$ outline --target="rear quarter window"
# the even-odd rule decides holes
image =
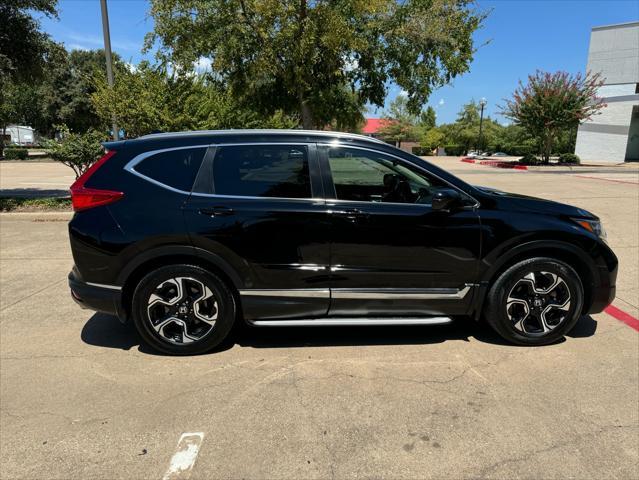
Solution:
[[[201,148],[191,148],[165,151],[152,155],[135,165],[134,170],[143,175],[160,183],[185,192],[190,192],[202,162],[206,150],[206,146]]]

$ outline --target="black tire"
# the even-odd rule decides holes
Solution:
[[[225,283],[215,275],[199,266],[184,264],[177,264],[159,268],[145,275],[135,289],[132,302],[132,311],[133,323],[145,343],[161,352],[173,355],[193,355],[206,352],[214,348],[224,340],[232,328],[237,313],[233,295]],[[167,328],[159,332],[154,329],[150,314],[154,313],[154,306],[148,307],[151,295],[158,292],[158,287],[164,284],[167,288],[171,288],[171,283],[177,287],[177,281],[183,288],[177,291],[188,295],[190,291],[196,291],[202,284],[202,297],[208,287],[214,306],[209,307],[211,315],[217,315],[212,326],[193,316],[193,309],[198,308],[192,301],[190,313],[185,311],[184,317],[179,317],[184,323],[169,322]],[[182,333],[177,333],[178,330],[184,331],[185,325],[195,329],[201,336],[193,335],[193,332],[188,332],[195,340]],[[165,302],[159,302],[158,308],[178,309],[179,301],[174,306],[168,307]],[[167,329],[173,329],[175,334],[172,340],[167,339]],[[188,305],[189,299],[185,299],[184,305]],[[162,323],[156,320],[156,325]]]
[[[484,310],[484,318],[493,329],[507,341],[521,345],[545,345],[557,342],[574,327],[581,315],[584,299],[583,287],[580,277],[571,266],[559,260],[545,257],[535,257],[516,263],[500,274],[488,292]],[[564,299],[558,301],[546,299],[549,295],[536,295],[534,288],[528,293],[527,289],[532,287],[531,280],[523,280],[526,275],[537,272],[544,279],[552,278],[552,273],[563,279],[569,295],[569,304],[564,307],[565,311],[556,311],[556,325],[552,327],[549,322],[539,321],[541,311],[550,303],[565,303],[565,288],[559,284],[560,292],[553,295],[563,295]],[[515,297],[536,297],[526,301],[526,306],[507,304],[510,293]],[[513,314],[512,308],[521,309],[518,316]],[[516,321],[522,318],[528,319],[527,323]],[[537,297],[542,298],[541,302],[546,302],[539,306],[540,301]],[[521,293],[516,293],[515,286]],[[525,314],[526,309],[532,313]],[[549,327],[550,331],[542,331]],[[535,332],[536,325],[539,331]]]

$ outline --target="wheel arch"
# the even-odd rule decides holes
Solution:
[[[243,283],[240,277],[232,266],[222,258],[212,253],[195,247],[172,245],[151,249],[139,255],[132,260],[121,273],[118,279],[118,284],[122,285],[121,304],[122,311],[117,314],[123,320],[129,319],[133,293],[135,288],[144,275],[157,268],[173,264],[189,264],[199,266],[218,276],[226,283],[234,297],[237,306],[241,305],[239,299],[239,291],[242,287]]]
[[[502,273],[511,266],[525,259],[535,257],[547,257],[556,259],[564,262],[574,269],[580,277],[584,290],[584,301],[583,312],[587,312],[593,300],[593,293],[597,271],[594,261],[579,247],[566,242],[553,240],[538,240],[522,244],[501,254],[493,264],[483,272],[480,278],[480,287],[472,314],[475,319],[479,319],[489,288]]]

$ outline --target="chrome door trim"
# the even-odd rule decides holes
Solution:
[[[411,318],[392,317],[376,318],[326,318],[312,319],[290,320],[255,320],[249,321],[250,325],[268,327],[278,327],[319,326],[379,326],[402,325],[439,325],[448,324],[454,321],[449,317],[439,316],[437,317]]]
[[[331,298],[336,299],[352,299],[375,300],[385,300],[389,299],[398,300],[432,300],[455,299],[463,299],[470,290],[473,285],[466,283],[465,287],[459,290],[453,289],[396,289],[392,288],[388,289],[331,289]]]
[[[241,296],[257,296],[299,298],[321,298],[344,299],[381,300],[432,300],[455,299],[461,300],[466,296],[474,284],[467,284],[461,289],[406,289],[384,288],[375,289],[355,288],[351,288],[325,289],[321,288],[295,289],[244,289],[239,291]]]
[[[248,289],[240,290],[239,292],[241,296],[257,296],[298,298],[330,298],[330,291],[328,288],[324,289],[318,288],[316,289],[310,288],[308,289]]]

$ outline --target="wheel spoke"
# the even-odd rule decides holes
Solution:
[[[513,327],[525,333],[526,331],[525,325],[525,321],[529,316],[530,312],[530,308],[527,302],[524,300],[512,297],[508,297],[507,302],[507,314],[510,320],[514,322]],[[524,310],[524,315],[517,318],[513,318],[513,316],[510,312],[513,305],[521,305]]]
[[[517,281],[512,288],[506,301],[506,313],[514,329],[526,334],[545,334],[559,326],[566,318],[570,310],[571,302],[570,290],[564,279],[558,275],[551,272],[542,271],[528,273]]]
[[[191,277],[174,277],[159,284],[150,295],[147,306],[147,314],[152,327],[163,339],[176,344],[186,344],[198,341],[211,332],[216,322],[218,315],[218,305],[212,290],[201,281]]]

